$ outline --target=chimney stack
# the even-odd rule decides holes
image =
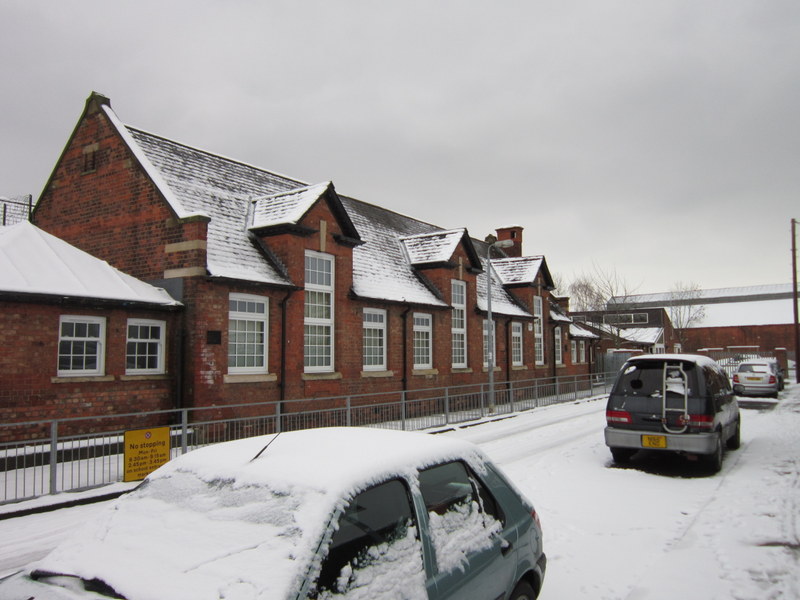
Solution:
[[[509,240],[513,241],[513,246],[503,249],[507,256],[512,257],[519,257],[523,256],[522,251],[522,237],[523,227],[518,225],[509,226],[498,228],[496,230],[498,240]]]

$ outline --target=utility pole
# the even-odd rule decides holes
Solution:
[[[791,221],[791,238],[792,268],[793,314],[794,320],[793,325],[794,329],[795,361],[795,371],[796,383],[800,383],[800,367],[797,360],[800,359],[800,329],[798,323],[798,302],[797,279],[796,235],[796,228],[797,220],[793,218]]]

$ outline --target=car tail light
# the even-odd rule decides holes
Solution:
[[[702,429],[712,429],[714,424],[714,417],[711,415],[690,415],[686,416],[681,414],[679,418],[679,424]]]
[[[538,514],[535,509],[531,509],[531,516],[538,527],[541,531],[541,523]]]
[[[632,418],[630,413],[626,411],[620,411],[608,410],[606,413],[607,423],[612,424],[610,423],[632,424]]]
[[[771,384],[775,384],[776,382],[776,377],[773,375],[771,375],[769,379],[769,383]]]
[[[734,374],[733,377],[733,382],[735,383],[739,383],[739,378],[738,374]]]

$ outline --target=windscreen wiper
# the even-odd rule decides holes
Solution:
[[[33,570],[30,575],[31,579],[45,583],[62,587],[69,589],[75,589],[74,584],[79,583],[85,591],[96,593],[111,598],[119,600],[127,600],[123,595],[119,594],[116,590],[103,580],[98,578],[87,579],[76,575],[52,572],[41,570]]]

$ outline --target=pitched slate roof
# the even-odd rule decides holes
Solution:
[[[444,230],[401,238],[409,258],[409,262],[413,265],[420,265],[446,262],[450,260],[458,245],[466,234],[466,230],[462,229]]]
[[[109,105],[104,103],[102,108],[177,216],[208,218],[207,268],[209,276],[230,278],[283,286],[294,285],[252,240],[248,233],[254,229],[295,223],[313,203],[333,189],[331,182],[313,185],[247,164],[181,144],[121,123]],[[353,249],[353,294],[363,298],[444,307],[448,306],[426,282],[415,266],[443,256],[463,238],[469,239],[464,229],[447,230],[346,196],[335,194],[345,214],[341,217],[352,225]],[[498,280],[493,290],[493,310],[502,314],[530,316],[509,297]],[[485,285],[479,282],[477,293],[485,295]],[[473,256],[474,266],[478,266],[477,254]],[[479,305],[485,306],[485,298],[479,298]],[[422,235],[418,240],[402,241]]]
[[[582,325],[572,322],[569,326],[569,333],[570,337],[574,338],[589,339],[599,339],[598,335],[581,326]]]
[[[326,182],[258,198],[252,201],[253,209],[252,221],[249,228],[256,229],[286,224],[296,224],[306,213],[332,186],[331,182]]]
[[[534,282],[544,262],[544,257],[540,256],[533,256],[529,257],[516,257],[492,260],[493,267],[497,272],[502,282],[506,285],[529,284]]]
[[[521,306],[507,293],[503,287],[503,283],[496,271],[492,268],[492,309],[493,313],[522,317],[532,317],[532,314]],[[487,271],[486,260],[482,258],[483,272],[477,276],[478,309],[488,312],[487,293]],[[493,259],[492,264],[496,262]]]
[[[26,221],[10,226],[0,227],[0,293],[41,295],[74,298],[107,300],[131,303],[166,306],[180,306],[166,291],[130,276],[112,267],[106,262],[96,258],[58,238],[47,233]]]
[[[710,289],[687,293],[670,292],[612,297],[608,302],[609,306],[622,305],[626,312],[646,308],[665,308],[669,313],[672,305],[693,305],[704,308],[703,318],[691,324],[688,328],[747,326],[753,326],[775,324],[789,324],[794,322],[792,283],[782,284]]]

